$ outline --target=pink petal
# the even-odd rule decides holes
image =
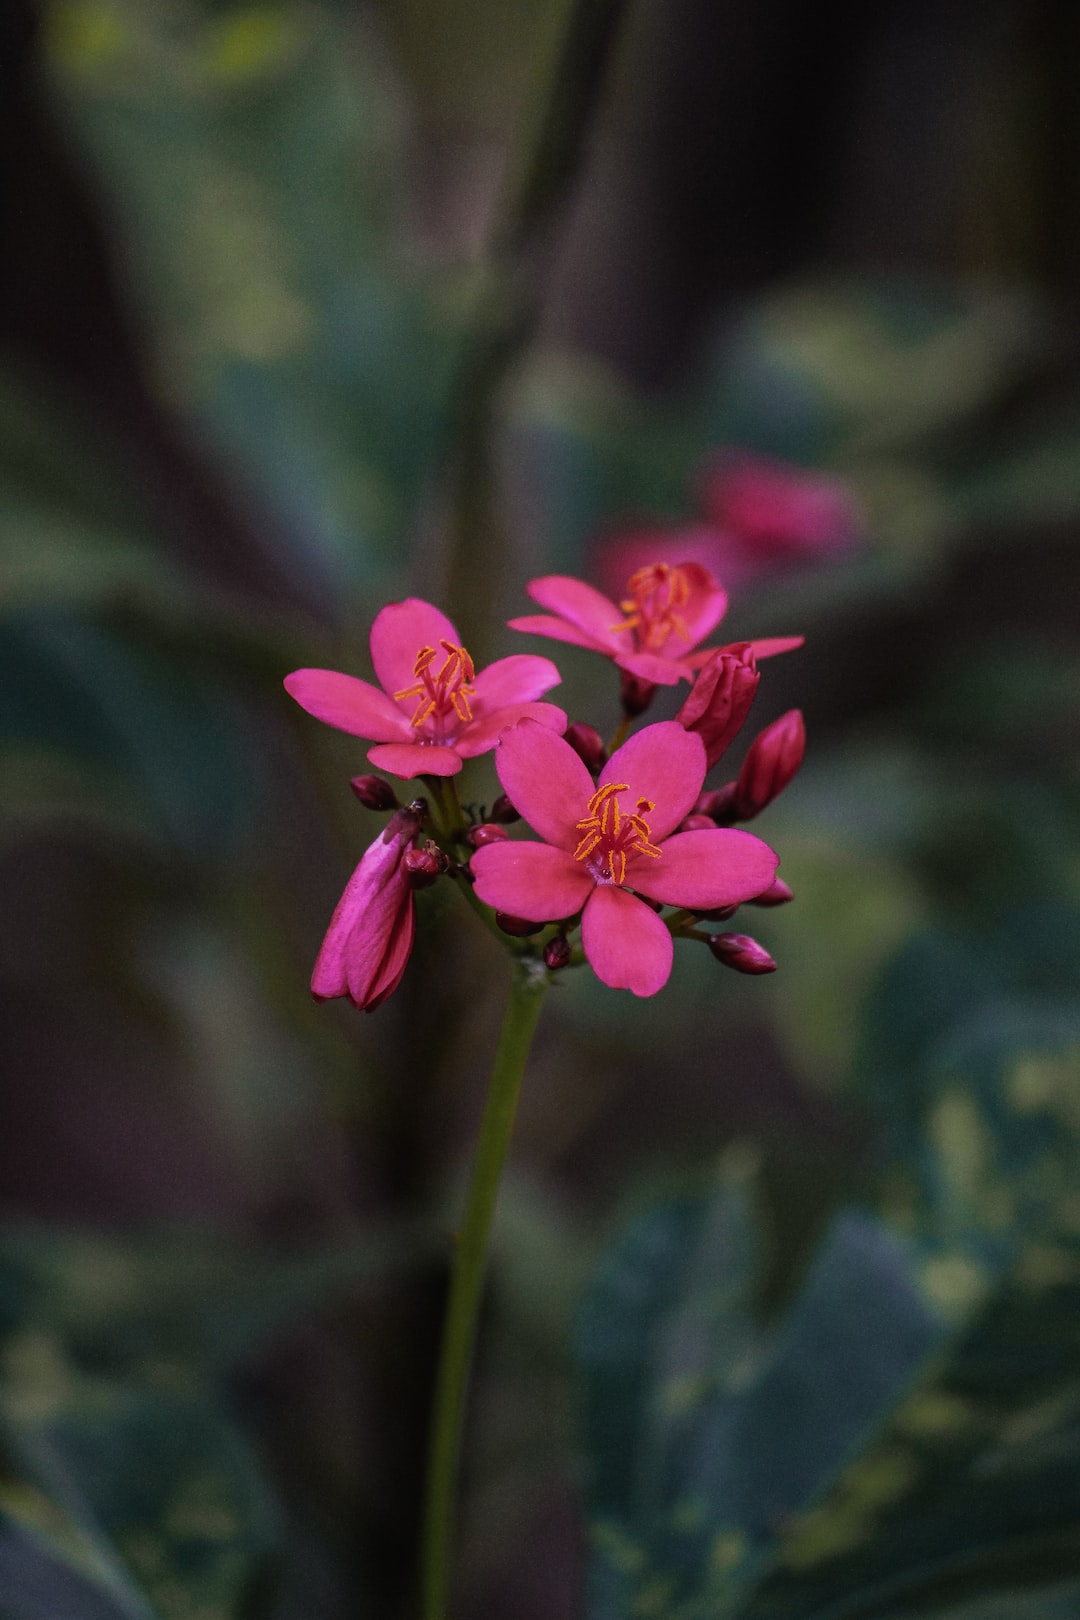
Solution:
[[[412,830],[388,840],[381,834],[367,850],[352,875],[336,907],[314,967],[311,988],[317,999],[327,999],[347,994],[360,1006],[365,1005],[373,985],[378,981],[395,928],[400,927],[402,905],[412,897],[400,862]]]
[[[764,892],[773,882],[779,858],[761,839],[733,828],[679,832],[664,842],[660,859],[638,855],[629,861],[625,883],[644,895],[667,904],[706,909],[739,904]]]
[[[615,989],[628,989],[638,996],[651,996],[662,988],[670,975],[673,957],[673,936],[660,917],[646,905],[622,888],[601,885],[595,888],[586,905],[582,920],[582,942],[586,957],[602,982]]]
[[[679,611],[688,633],[688,640],[674,632],[661,651],[668,656],[677,657],[701,641],[723,619],[728,603],[728,593],[719,586],[707,569],[697,562],[688,562],[678,565],[686,578],[689,586],[689,598]]]
[[[382,691],[367,682],[346,674],[322,669],[300,669],[285,677],[285,689],[306,711],[325,723],[352,734],[378,742],[388,742],[409,734],[409,721],[400,708]]]
[[[471,701],[473,712],[477,717],[510,704],[528,703],[540,698],[562,680],[555,664],[549,659],[535,655],[519,654],[500,659],[478,672],[473,683],[474,696]]]
[[[507,622],[509,627],[521,632],[535,634],[612,655],[614,650],[607,640],[601,640],[562,619],[548,615],[527,615],[513,618]]]
[[[544,840],[562,849],[571,851],[581,839],[575,824],[588,814],[587,805],[595,790],[594,783],[578,754],[559,735],[527,717],[502,734],[495,756],[496,769],[504,790],[517,810]]]
[[[455,747],[462,757],[469,758],[487,751],[496,745],[501,733],[522,719],[529,718],[561,736],[566,729],[567,717],[564,711],[551,704],[536,702],[513,703],[486,714],[461,728]]]
[[[626,782],[634,796],[654,801],[654,810],[644,813],[655,843],[664,839],[690,812],[700,792],[706,769],[705,749],[700,737],[673,720],[651,725],[632,735],[612,757],[601,773],[598,783]],[[627,794],[620,803],[624,811],[632,806]]]
[[[676,685],[681,679],[691,679],[688,661],[651,653],[643,652],[618,655],[615,659],[617,666],[645,681],[660,685]]]
[[[415,684],[414,667],[419,651],[427,645],[439,651],[443,637],[459,646],[458,634],[452,622],[434,606],[420,599],[409,598],[401,602],[387,605],[375,616],[370,635],[370,650],[373,667],[381,685],[390,696]]]
[[[749,642],[757,659],[773,656],[797,649],[804,645],[805,638],[800,635],[785,637],[760,638]]]
[[[537,842],[508,840],[483,846],[472,856],[471,868],[476,878],[476,892],[483,901],[497,910],[532,921],[556,920],[575,915],[584,905],[594,886],[593,877],[567,851]]]
[[[629,644],[627,632],[619,632],[614,628],[627,616],[615,603],[591,586],[570,576],[544,576],[530,582],[526,590],[531,599],[577,628],[596,638],[598,643],[613,650]]]
[[[404,779],[411,779],[421,775],[445,777],[458,774],[462,768],[462,758],[454,748],[431,744],[388,743],[378,745],[368,751],[367,758],[376,767]]]
[[[411,891],[403,901],[399,914],[392,929],[388,947],[366,1000],[363,1004],[364,1010],[372,1012],[396,990],[402,978],[413,947],[415,932],[415,903]]]

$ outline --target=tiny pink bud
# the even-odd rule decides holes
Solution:
[[[509,835],[503,826],[489,822],[476,825],[469,828],[466,833],[466,840],[475,850],[485,845],[508,840]]]
[[[547,968],[552,971],[557,971],[569,965],[572,955],[572,949],[567,939],[561,935],[557,935],[546,944],[543,951],[543,959]]]
[[[709,814],[691,813],[679,826],[677,830],[681,832],[696,830],[715,830],[716,824]]]
[[[787,903],[794,899],[793,890],[782,880],[778,878],[765,891],[748,902],[750,904],[763,907],[772,907]]]
[[[355,796],[366,808],[377,811],[386,811],[396,808],[399,802],[391,784],[377,775],[361,775],[350,780],[350,787]]]
[[[645,712],[652,703],[656,690],[655,684],[623,670],[621,671],[620,698],[622,708],[625,715],[630,718],[636,718]]]
[[[736,786],[736,820],[746,820],[755,817],[787,786],[802,764],[805,748],[805,727],[800,710],[790,710],[758,734],[752,743],[743,764]]]
[[[535,922],[520,918],[501,912],[496,911],[495,920],[498,927],[505,933],[514,937],[524,937],[539,932],[546,926],[546,922]]]
[[[564,739],[575,751],[592,774],[597,775],[607,760],[607,753],[600,735],[596,729],[586,723],[576,722],[567,727]]]
[[[697,732],[705,743],[707,764],[710,768],[717,762],[744,723],[760,679],[751,643],[737,643],[717,650],[701,668],[689,695],[675,717],[688,730]]]
[[[760,944],[748,935],[736,933],[725,933],[712,936],[709,940],[709,948],[716,959],[724,965],[745,974],[756,975],[770,973],[776,970],[776,963]]]
[[[502,794],[497,797],[492,806],[490,816],[491,822],[511,824],[521,819],[520,812],[515,808],[506,794]]]
[[[445,868],[436,856],[426,848],[421,850],[414,849],[407,852],[403,858],[403,867],[407,875],[410,886],[414,889],[420,889],[428,887],[436,881]]]

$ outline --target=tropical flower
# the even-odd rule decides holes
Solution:
[[[759,569],[782,563],[817,560],[852,549],[861,538],[865,520],[853,492],[838,479],[767,457],[743,451],[730,451],[713,460],[700,482],[700,505],[705,517],[724,533],[735,537],[748,563]]]
[[[415,921],[414,892],[405,860],[420,829],[420,818],[411,808],[398,810],[359,862],[335,910],[314,967],[310,989],[318,1001],[347,995],[357,1007],[371,1012],[397,988],[412,950]]]
[[[581,913],[582,946],[597,976],[608,985],[648,997],[661,989],[670,975],[673,953],[672,933],[649,901],[704,910],[741,903],[764,891],[773,882],[778,856],[754,835],[721,829],[674,832],[696,803],[706,770],[705,749],[700,737],[670,720],[641,729],[613,754],[595,783],[578,754],[561,738],[526,718],[502,735],[494,761],[506,795],[544,842],[517,840],[489,844],[474,853],[471,863],[479,898],[499,911],[540,922],[565,919]]]
[[[383,608],[373,622],[370,638],[371,660],[381,688],[351,675],[323,669],[299,669],[285,678],[286,691],[309,713],[335,728],[375,742],[367,756],[373,765],[405,779],[419,775],[452,776],[461,771],[463,760],[493,749],[501,731],[525,716],[561,734],[567,723],[565,712],[553,705],[534,701],[560,682],[559,670],[548,658],[514,654],[477,671],[452,622],[433,605],[413,597]]]

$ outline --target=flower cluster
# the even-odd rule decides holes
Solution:
[[[623,717],[609,751],[597,730],[542,699],[561,679],[550,659],[524,653],[477,670],[452,621],[430,604],[414,598],[382,608],[371,628],[370,655],[378,685],[328,669],[300,669],[286,677],[286,690],[320,721],[369,741],[368,761],[394,778],[426,780],[426,795],[401,808],[390,782],[378,774],[354,778],[353,789],[367,808],[392,812],[386,827],[362,857],[335,911],[315,966],[311,988],[318,999],[345,995],[366,1011],[380,1005],[400,983],[414,940],[416,891],[445,875],[467,888],[471,902],[514,951],[531,954],[551,972],[584,960],[607,986],[650,997],[668,981],[677,937],[705,941],[716,959],[746,974],[769,972],[776,964],[747,934],[712,932],[708,926],[747,903],[773,907],[793,898],[776,872],[779,857],[759,838],[732,825],[756,817],[792,779],[803,758],[802,715],[791,710],[754,738],[735,780],[706,791],[704,783],[746,720],[760,681],[759,660],[801,646],[800,636],[702,646],[724,617],[728,597],[705,565],[654,561],[634,569],[618,602],[574,577],[550,575],[530,582],[528,594],[546,612],[510,620],[511,628],[597,651],[620,671]],[[493,749],[502,793],[489,812],[463,812],[454,782],[467,760]],[[673,718],[631,729],[662,687],[691,687]],[[536,837],[511,835],[507,827],[522,820]]]

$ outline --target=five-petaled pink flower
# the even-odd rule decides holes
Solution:
[[[499,911],[540,922],[582,915],[582,943],[587,958],[602,982],[646,997],[659,991],[669,978],[673,955],[672,933],[648,901],[704,910],[739,904],[760,894],[772,884],[779,857],[755,836],[729,829],[674,831],[693,808],[705,776],[706,758],[702,738],[671,721],[642,728],[612,755],[595,785],[579,755],[561,738],[526,718],[501,736],[495,766],[507,796],[544,842],[511,840],[484,845],[471,857],[477,896]]]
[[[408,808],[397,811],[359,862],[335,910],[315,964],[311,984],[312,993],[318,1001],[347,995],[360,1009],[372,1011],[398,987],[413,946],[415,919],[413,891],[404,860],[420,828],[420,818]]]
[[[600,651],[628,674],[653,685],[674,685],[683,679],[690,680],[715,649],[698,646],[721,620],[727,608],[727,593],[700,562],[655,562],[632,573],[627,585],[627,595],[618,605],[591,585],[569,576],[544,576],[528,583],[528,595],[551,613],[518,617],[509,621],[510,627]],[[776,638],[752,643],[758,657],[800,646],[802,638]]]
[[[287,691],[305,710],[331,726],[374,742],[366,757],[376,766],[402,778],[457,775],[464,760],[494,748],[501,731],[525,716],[561,734],[567,724],[565,712],[553,705],[534,701],[560,682],[559,670],[548,658],[514,654],[477,671],[452,622],[433,605],[413,597],[383,608],[373,622],[370,638],[371,661],[382,689],[351,675],[322,669],[299,669],[284,679]]]

